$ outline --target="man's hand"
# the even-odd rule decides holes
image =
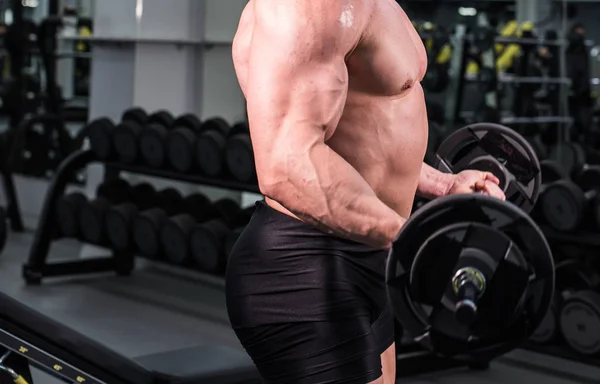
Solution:
[[[505,201],[505,196],[499,185],[499,180],[493,173],[474,170],[466,170],[452,176],[445,195],[464,194],[480,192]]]

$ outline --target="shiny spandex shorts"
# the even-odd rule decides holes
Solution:
[[[328,235],[307,224],[276,211],[263,202],[259,202],[255,213],[231,254],[226,275],[227,308],[234,331],[267,384],[313,384],[324,383],[365,384],[380,377],[382,373],[380,356],[394,341],[394,326],[392,313],[388,301],[384,275],[387,252]]]

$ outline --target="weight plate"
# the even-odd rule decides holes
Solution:
[[[121,161],[128,164],[135,162],[138,156],[138,137],[142,130],[141,126],[134,123],[125,121],[115,127],[113,131],[112,140],[115,151]]]
[[[551,342],[555,339],[558,329],[558,318],[560,311],[560,299],[558,294],[555,294],[553,298],[552,303],[546,314],[543,319],[540,325],[531,336],[530,339],[533,343],[540,344],[547,344]]]
[[[196,160],[199,167],[208,177],[215,177],[222,174],[224,162],[224,153],[227,140],[222,134],[214,131],[207,131],[200,135],[196,143]]]
[[[207,273],[216,274],[223,272],[225,267],[224,246],[225,239],[229,235],[230,230],[226,224],[220,220],[210,220],[212,221],[197,225],[192,232],[191,236],[190,245],[192,255],[199,269]]]
[[[166,259],[176,265],[184,265],[188,262],[190,254],[188,242],[191,231],[196,223],[196,221],[192,216],[185,214],[181,214],[170,218],[160,230],[160,236],[162,247],[165,252]]]
[[[560,316],[560,329],[566,343],[575,351],[583,355],[590,356],[597,355],[600,351],[600,295],[593,291],[580,291],[570,295],[565,301]]]
[[[162,209],[156,208],[137,214],[133,221],[132,228],[134,243],[140,254],[149,259],[156,260],[160,258],[162,250],[159,240],[160,229],[168,219],[166,214]]]
[[[76,237],[80,232],[79,214],[80,210],[88,201],[86,196],[81,193],[74,193],[60,198],[57,203],[55,213],[57,226],[61,234],[66,237]]]
[[[547,184],[563,179],[567,179],[568,175],[560,163],[552,160],[544,160],[540,162],[540,166],[542,178],[542,183]]]
[[[89,123],[87,127],[88,136],[90,141],[90,146],[92,150],[100,160],[107,160],[111,155],[112,146],[111,137],[111,132],[114,127],[114,123],[108,118],[100,118]]]
[[[203,122],[202,127],[202,132],[211,131],[215,131],[226,137],[229,133],[230,127],[228,123],[224,119],[219,117],[215,117],[207,120]]]
[[[568,173],[571,174],[578,172],[585,164],[585,153],[581,146],[575,143],[560,143],[551,148],[550,158],[560,162]]]
[[[173,125],[174,128],[187,128],[198,134],[201,130],[202,124],[199,118],[194,114],[185,114],[178,117],[175,121]]]
[[[160,168],[164,165],[166,156],[164,147],[166,142],[167,134],[167,129],[163,126],[155,123],[144,126],[146,127],[140,132],[139,147],[142,158],[147,165],[153,168]]]
[[[541,231],[529,216],[516,206],[487,196],[474,194],[446,196],[435,200],[425,205],[408,219],[394,244],[387,262],[386,278],[395,316],[408,334],[426,348],[439,354],[468,361],[485,359],[490,360],[517,347],[537,329],[550,305],[554,290],[554,268],[551,251]],[[455,315],[457,295],[452,283],[458,271],[471,268],[481,271],[485,288],[477,302],[476,320],[470,326],[460,323]]]
[[[253,180],[255,175],[255,169],[254,158],[250,136],[247,134],[239,134],[229,138],[226,145],[225,155],[227,167],[236,180],[243,182],[249,182]]]
[[[527,213],[531,211],[539,195],[541,180],[540,163],[534,151],[523,137],[511,129],[500,125],[488,123],[479,123],[470,125],[456,131],[446,138],[439,148],[433,166],[444,173],[456,173],[468,169],[474,169],[493,172],[501,181],[500,186],[506,195],[506,199],[519,207]]]
[[[161,110],[151,114],[148,118],[146,124],[154,124],[159,125],[167,129],[172,127],[175,120],[172,114],[165,110]]]
[[[137,107],[133,107],[128,109],[122,114],[121,121],[124,122],[132,122],[137,124],[141,126],[145,125],[148,119],[148,115],[144,109]]]
[[[594,289],[600,284],[600,278],[594,270],[594,268],[581,261],[576,258],[568,258],[557,263],[555,269],[555,284],[557,291],[561,292],[566,291],[577,291]]]
[[[106,214],[105,221],[105,231],[109,241],[114,249],[122,251],[130,248],[131,244],[130,220],[137,210],[136,206],[131,203],[125,203],[125,204],[113,207],[110,208]]]
[[[582,190],[575,184],[567,180],[560,180],[546,186],[540,202],[542,215],[547,223],[553,228],[558,231],[565,232],[571,232],[577,229],[582,223],[586,206],[586,199]]]
[[[194,131],[188,128],[177,128],[170,133],[167,140],[167,156],[172,167],[179,172],[184,173],[189,171],[193,167],[194,161],[196,138]]]
[[[600,189],[600,165],[584,165],[579,173],[575,176],[575,180],[582,190],[587,191],[595,189]]]

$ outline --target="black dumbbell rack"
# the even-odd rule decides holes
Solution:
[[[55,209],[57,201],[63,196],[68,183],[78,171],[91,164],[99,161],[91,150],[80,150],[72,154],[61,164],[49,186],[39,222],[34,237],[27,261],[23,267],[23,277],[28,284],[40,284],[43,277],[53,277],[80,274],[86,274],[113,271],[120,275],[128,275],[133,271],[135,256],[133,252],[122,253],[113,251],[112,255],[71,261],[60,261],[48,262],[48,256],[51,244],[58,239],[55,230]],[[118,177],[121,172],[126,172],[155,177],[233,190],[260,193],[257,185],[247,184],[229,179],[214,179],[198,175],[180,174],[164,170],[153,169],[138,165],[130,165],[114,162],[105,162],[105,179],[110,180]]]
[[[567,244],[571,244],[585,247],[591,249],[600,250],[600,238],[597,233],[589,231],[585,232],[583,231],[575,233],[562,233],[555,230],[546,225],[540,225],[540,227],[551,246],[558,244],[562,245]],[[523,345],[521,348],[535,352],[581,363],[593,366],[600,367],[600,358],[581,355],[569,349],[566,345],[552,344],[536,344],[529,342]]]

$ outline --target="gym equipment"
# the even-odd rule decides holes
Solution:
[[[33,383],[28,365],[34,365],[44,370],[54,377],[69,383],[98,384],[144,384],[148,383],[179,384],[225,383],[232,384],[258,384],[262,382],[251,360],[243,353],[218,345],[204,345],[130,359],[39,313],[4,294],[0,293],[0,346],[9,351],[2,363],[31,384]]]
[[[222,174],[224,163],[224,154],[230,129],[229,125],[224,119],[216,117],[205,121],[202,126],[202,132],[198,137],[196,144],[196,158],[199,169],[206,175],[210,177],[216,177]]]
[[[112,131],[112,145],[119,161],[125,164],[131,164],[137,161],[139,154],[139,148],[138,146],[139,136],[143,130],[142,126],[132,121],[121,121]]]
[[[600,354],[600,296],[597,292],[590,290],[582,290],[566,296],[560,315],[560,331],[567,345],[576,352],[585,356],[594,356]]]
[[[226,144],[225,157],[228,170],[236,180],[247,183],[253,181],[256,175],[253,150],[249,130],[248,124],[244,122],[240,122],[233,126]]]
[[[590,264],[582,261],[575,257],[569,257],[555,264],[555,281],[556,291],[560,293],[561,295],[566,292],[570,293],[583,290],[594,290],[600,286],[600,276]]]
[[[81,238],[88,243],[98,245],[104,245],[106,241],[105,221],[107,213],[112,205],[119,204],[126,202],[131,198],[131,189],[128,183],[121,179],[117,179],[113,181],[108,181],[99,185],[97,189],[97,198],[82,204],[79,210],[79,222]]]
[[[185,211],[183,198],[179,191],[172,188],[168,188],[159,192],[156,199],[156,206],[135,214],[131,224],[133,241],[140,254],[148,259],[157,260],[163,255],[163,250],[160,244],[160,230],[168,220],[168,217]]]
[[[569,174],[582,168],[586,161],[586,157],[585,152],[579,144],[570,142],[571,143],[559,143],[552,147],[549,156],[550,159],[559,160],[560,162]]]
[[[0,253],[2,252],[6,244],[6,242],[8,234],[8,218],[6,212],[4,208],[0,206]]]
[[[224,272],[227,260],[227,256],[225,253],[225,243],[227,238],[231,232],[228,225],[224,220],[218,219],[196,224],[192,230],[190,237],[190,252],[195,264],[201,271],[212,274],[220,274]]]
[[[159,238],[167,260],[172,263],[178,265],[189,265],[191,261],[190,257],[189,242],[191,232],[197,222],[203,222],[215,217],[214,207],[206,196],[199,194],[195,194],[187,197],[184,202],[185,208],[184,213],[173,215],[161,226],[160,231]]]
[[[127,202],[119,205],[110,207],[106,213],[105,220],[105,230],[107,237],[112,249],[122,251],[130,249],[132,245],[130,233],[129,229],[135,215],[139,211],[135,204]]]
[[[169,131],[174,128],[174,118],[168,111],[158,111],[150,116],[145,126],[139,135],[139,144],[141,156],[145,164],[153,168],[162,168],[166,162],[166,150],[167,136]]]
[[[426,204],[408,219],[395,242],[387,262],[386,278],[395,316],[409,336],[427,349],[440,355],[467,362],[486,362],[517,347],[537,329],[551,303],[554,290],[554,268],[551,250],[541,231],[529,216],[515,205],[479,194],[446,196]]]
[[[598,191],[600,188],[600,166],[590,166],[581,171],[578,178],[579,185],[570,180],[564,179],[559,180],[545,186],[543,195],[540,200],[542,214],[546,222],[555,230],[568,233],[573,232],[582,227],[586,223],[587,219],[591,220],[596,226],[600,225],[600,198]]]
[[[468,169],[474,169],[491,172],[500,180],[500,187],[506,195],[506,200],[511,202],[526,212],[531,212],[539,194],[541,183],[540,164],[534,151],[523,137],[511,129],[500,125],[488,123],[480,123],[467,126],[449,135],[439,147],[433,166],[442,172],[455,173]]]
[[[562,307],[561,303],[562,299],[559,293],[557,292],[553,295],[553,299],[549,308],[542,321],[538,327],[529,338],[530,341],[535,344],[549,344],[555,341],[558,333],[558,320]]]
[[[190,114],[186,114],[177,118],[174,124],[174,129],[168,134],[166,147],[167,149],[167,155],[169,162],[174,169],[181,173],[189,172],[195,164],[195,156],[197,136],[202,132],[202,124],[196,115]]]
[[[148,119],[148,115],[146,111],[139,107],[133,107],[124,111],[121,117],[121,121],[126,122],[132,122],[138,125],[143,126],[147,123]]]
[[[56,224],[63,237],[77,238],[80,233],[79,214],[80,216],[81,207],[88,203],[87,197],[81,193],[74,193],[61,197],[58,201],[56,205],[55,215],[56,219]]]
[[[540,162],[540,167],[542,178],[542,185],[546,185],[559,180],[568,178],[568,175],[560,163],[552,160],[544,160]]]
[[[109,118],[99,118],[89,123],[87,126],[88,135],[91,149],[95,153],[99,160],[104,161],[109,160],[113,154],[112,137],[112,132],[116,126]]]

